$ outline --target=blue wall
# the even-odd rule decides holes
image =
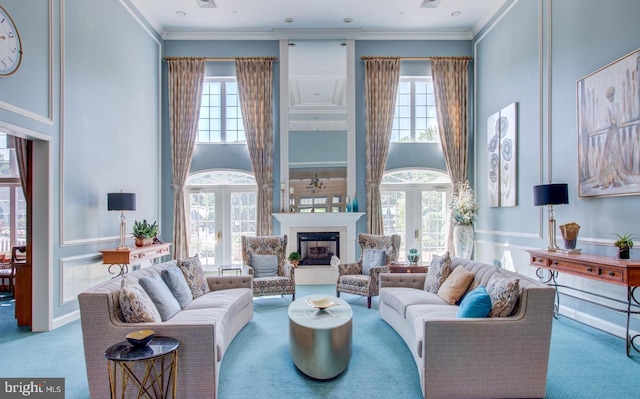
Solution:
[[[614,233],[632,232],[639,235],[640,215],[634,210],[638,202],[638,196],[585,198],[578,197],[578,144],[576,86],[578,80],[638,48],[640,32],[637,17],[640,13],[640,2],[633,0],[609,0],[605,6],[594,0],[580,0],[546,1],[521,0],[508,2],[503,13],[475,37],[473,44],[476,63],[476,155],[475,174],[480,206],[476,235],[476,259],[491,263],[509,258],[513,260],[515,269],[523,274],[534,275],[526,250],[548,247],[547,210],[534,208],[532,198],[532,185],[550,182],[569,184],[569,205],[555,206],[557,225],[576,221],[581,227],[577,243],[582,252],[615,256]],[[487,117],[513,101],[519,104],[518,161],[518,205],[510,208],[489,208],[487,198]],[[624,316],[580,301],[563,297],[561,311],[565,314],[616,334],[623,332]],[[626,288],[561,274],[560,283],[626,301]],[[634,316],[631,328],[639,329],[640,323]],[[635,248],[631,258],[640,258]],[[562,246],[561,236],[558,231],[558,244]]]
[[[48,325],[55,327],[72,319],[78,307],[75,295],[86,288],[111,277],[101,263],[100,250],[118,246],[119,214],[106,211],[106,194],[120,189],[137,193],[137,211],[127,213],[129,231],[134,220],[144,218],[160,221],[160,136],[161,39],[131,9],[127,1],[109,0],[90,2],[77,0],[53,1],[50,9],[48,0],[6,0],[1,3],[17,24],[25,54],[23,62],[16,74],[0,79],[0,130],[30,138],[39,143],[47,142],[51,160],[45,167],[49,175],[35,176],[36,180],[50,184],[51,197],[47,199],[51,220],[34,220],[33,230],[49,241],[49,258],[33,264],[34,279],[46,280],[45,292],[37,291],[34,309],[50,309]]]

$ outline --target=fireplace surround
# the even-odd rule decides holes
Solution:
[[[287,234],[289,238],[288,243],[287,253],[297,251],[297,237],[299,232],[337,232],[341,234],[338,242],[340,250],[340,257],[341,263],[350,263],[356,261],[357,222],[364,214],[363,212],[343,213],[274,213],[273,216],[280,224],[280,234]]]

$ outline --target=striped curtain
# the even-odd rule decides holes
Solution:
[[[256,210],[256,236],[267,236],[272,235],[273,181],[273,72],[272,72],[274,57],[261,57],[259,58],[238,58],[235,63],[239,94],[246,137],[253,170],[258,187]]]
[[[436,109],[440,136],[445,163],[454,189],[467,180],[468,148],[468,64],[471,57],[431,57]],[[448,237],[448,248],[452,248],[452,226],[450,223]]]
[[[367,233],[377,235],[383,235],[384,233],[380,186],[384,172],[389,149],[400,74],[400,57],[362,57],[365,64],[365,117],[366,171],[366,201]]]
[[[205,71],[205,58],[167,58],[169,87],[169,107],[173,178],[172,182],[174,206],[173,217],[173,259],[181,259],[189,256],[189,239],[187,227],[187,208],[184,191],[186,179],[189,171],[196,140]]]

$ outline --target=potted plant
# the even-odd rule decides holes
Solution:
[[[299,253],[294,251],[295,252],[291,252],[288,257],[289,262],[295,267],[297,267],[301,257]]]
[[[134,244],[139,247],[148,245],[152,244],[155,237],[157,236],[159,229],[157,222],[155,221],[151,224],[148,223],[146,219],[142,221],[134,221],[133,230],[133,235],[136,239]]]
[[[613,244],[618,248],[619,259],[630,259],[630,250],[633,246],[633,240],[635,237],[631,234],[626,233],[622,235],[615,233],[618,238]]]

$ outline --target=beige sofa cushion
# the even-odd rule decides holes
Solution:
[[[220,308],[228,309],[228,313],[235,314],[247,305],[253,301],[253,293],[251,289],[243,288],[235,288],[233,289],[216,290],[214,295],[204,295],[195,299],[184,308],[184,310]]]
[[[437,294],[449,304],[454,305],[462,297],[467,290],[469,286],[474,279],[474,274],[461,267],[456,267],[451,273],[440,287]]]
[[[406,318],[406,310],[408,306],[422,304],[445,305],[446,303],[443,299],[436,294],[426,291],[412,288],[402,287],[386,287],[380,291],[380,302],[384,302],[398,312],[402,317]]]

